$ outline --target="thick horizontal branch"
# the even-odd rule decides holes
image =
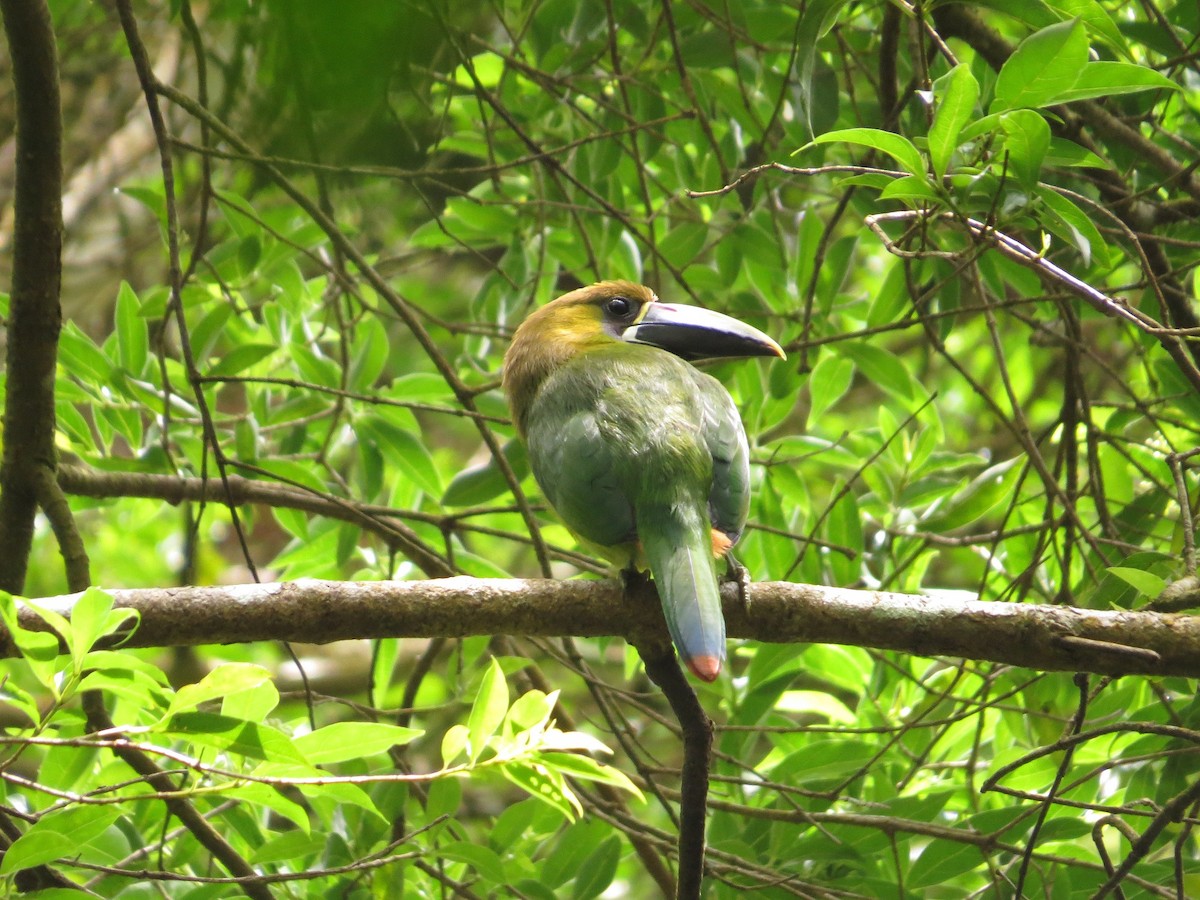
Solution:
[[[140,647],[279,640],[320,643],[349,639],[393,637],[460,637],[495,634],[539,636],[620,636],[632,642],[662,640],[666,631],[657,605],[630,601],[616,581],[479,579],[460,577],[413,582],[336,582],[309,580],[273,584],[113,591],[117,606],[139,611],[142,623],[125,646]],[[771,643],[820,642],[902,651],[925,656],[952,656],[1045,670],[1200,677],[1200,616],[1144,612],[1099,611],[1067,607],[947,599],[776,582],[750,585],[744,607],[733,584],[722,589],[729,636]],[[41,599],[38,603],[68,616],[77,594]],[[36,613],[24,608],[20,620],[29,628],[46,628]],[[14,655],[7,637],[0,642],[0,655]]]

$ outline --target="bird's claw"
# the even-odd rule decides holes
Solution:
[[[632,565],[619,570],[618,576],[622,586],[623,592],[627,597],[646,587],[651,580],[649,573],[641,571]]]
[[[745,613],[749,615],[750,607],[749,589],[751,582],[749,570],[738,561],[731,552],[725,555],[727,569],[725,579],[737,585],[739,603]]]

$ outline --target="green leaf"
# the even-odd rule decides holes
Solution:
[[[191,330],[190,335],[193,353],[198,364],[207,360],[218,339],[223,333],[229,320],[233,315],[234,311],[231,305],[224,302],[220,302],[211,308]],[[196,310],[192,309],[188,311],[194,315]]]
[[[443,778],[434,781],[430,785],[424,805],[423,821],[430,822],[442,816],[452,817],[459,808],[462,802],[462,780],[455,778]]]
[[[463,863],[469,866],[485,878],[497,885],[507,884],[507,878],[501,857],[494,851],[485,846],[464,841],[456,841],[438,845],[438,857]]]
[[[488,842],[492,847],[507,850],[517,842],[520,836],[529,831],[538,815],[543,814],[544,810],[533,799],[526,799],[509,805],[495,818],[493,827],[488,835]]]
[[[881,287],[872,300],[867,315],[867,327],[876,327],[897,321],[910,304],[906,280],[906,266],[898,261],[890,263]]]
[[[466,726],[459,724],[455,724],[445,731],[441,744],[441,751],[443,767],[449,767],[455,764],[459,757],[467,752],[469,740],[469,732]]]
[[[296,825],[301,833],[307,834],[311,831],[310,815],[305,806],[288,797],[281,791],[267,784],[250,782],[234,785],[227,793],[228,798],[247,805],[262,807],[271,812],[285,818]]]
[[[64,385],[60,382],[59,387],[60,395],[56,400],[55,409],[56,423],[60,436],[66,436],[74,444],[76,451],[86,453],[96,453],[97,449],[91,432],[87,422],[75,404],[64,400],[61,396],[62,389]]]
[[[513,886],[515,890],[520,892],[517,896],[527,897],[531,900],[560,900],[555,894],[540,881],[529,878],[524,878],[517,881]],[[64,898],[64,900],[74,900],[74,898]]]
[[[111,806],[93,806],[83,805],[51,813],[36,822],[5,851],[0,867],[0,876],[43,864],[62,857],[77,857],[82,849],[99,837],[120,815],[120,810]]]
[[[135,376],[142,374],[147,362],[149,341],[147,322],[141,315],[139,300],[128,282],[122,281],[118,293],[115,306],[115,318],[119,363],[126,371]]]
[[[39,866],[62,857],[70,857],[77,853],[79,845],[71,836],[52,830],[32,830],[17,838],[5,852],[0,865],[0,875],[8,875],[24,869]]]
[[[846,490],[833,506],[826,521],[826,531],[829,541],[836,546],[847,549],[858,555],[863,549],[863,536],[861,516],[854,493]],[[860,563],[857,556],[849,557],[838,551],[829,555],[829,562],[837,584],[850,585],[856,582],[860,575]]]
[[[772,779],[817,789],[843,778],[852,773],[860,772],[876,755],[876,749],[866,741],[838,738],[810,741],[804,748],[793,753],[769,770]]]
[[[1012,498],[1012,489],[1021,471],[1021,457],[1014,457],[986,469],[963,488],[955,492],[944,506],[938,506],[922,524],[923,529],[938,532],[950,531],[964,526],[983,517],[1002,502]]]
[[[844,343],[837,345],[838,352],[851,359],[862,373],[875,385],[905,400],[913,400],[914,390],[911,377],[901,361],[894,354],[878,346],[860,341]]]
[[[0,703],[7,707],[11,707],[23,714],[30,725],[37,727],[42,724],[43,715],[37,699],[34,695],[17,684],[10,678],[6,678],[0,684]],[[20,717],[14,716],[12,721],[17,722]]]
[[[708,226],[702,222],[686,222],[671,229],[659,243],[659,252],[668,260],[681,269],[693,264],[708,239]]]
[[[990,111],[995,112],[1025,107],[1036,108],[1052,104],[1075,84],[1087,62],[1088,44],[1086,30],[1078,18],[1051,25],[1036,32],[1024,40],[1007,60],[998,74]]]
[[[815,422],[847,392],[853,378],[855,367],[851,360],[839,355],[825,354],[814,368],[809,378],[810,409],[809,414],[809,422]]]
[[[1182,91],[1181,86],[1152,69],[1131,63],[1111,61],[1093,61],[1087,63],[1072,86],[1056,95],[1050,102],[1055,103],[1067,103],[1085,99],[1160,89]]]
[[[487,746],[488,741],[495,733],[504,718],[508,708],[508,689],[503,670],[497,660],[493,658],[484,673],[482,681],[468,718],[468,748],[469,758],[472,763],[478,761]]]
[[[313,765],[319,765],[361,758],[385,752],[392,747],[408,743],[425,733],[420,729],[370,722],[342,722],[325,726],[315,731],[293,738],[293,744]]]
[[[84,656],[91,648],[105,630],[105,624],[112,607],[112,597],[96,587],[89,587],[72,605],[71,610],[70,627],[72,638],[69,643],[77,670]]]
[[[165,190],[162,179],[156,181],[152,180],[144,184],[126,184],[116,188],[117,192],[132,198],[143,204],[153,213],[160,224],[166,225],[166,211]]]
[[[213,377],[232,376],[240,373],[261,361],[279,349],[276,345],[251,343],[241,345],[234,348],[218,360],[216,364],[209,369],[206,375]]]
[[[290,863],[294,865],[296,860],[303,860],[313,858],[323,850],[327,842],[326,835],[314,835],[306,829],[295,829],[277,834],[253,849],[249,861],[259,865],[275,863]]]
[[[1042,164],[1050,143],[1050,129],[1042,115],[1030,109],[1019,109],[1002,114],[1000,121],[1001,127],[1005,134],[1004,148],[1007,153],[1006,162],[1010,172],[1015,175],[1019,184],[1028,191],[1032,191],[1039,181]]]
[[[548,752],[540,755],[540,758],[547,767],[575,779],[607,784],[629,793],[642,801],[644,795],[631,780],[620,770],[613,766],[606,765],[591,757],[580,753],[568,753]]]
[[[493,456],[484,463],[464,470],[452,479],[441,499],[441,503],[446,506],[472,506],[484,503],[508,490],[508,486]],[[502,451],[519,482],[529,473],[528,460],[524,444],[515,438],[503,444]]]
[[[1092,219],[1070,199],[1049,188],[1037,189],[1037,195],[1045,205],[1050,215],[1048,221],[1044,223],[1048,229],[1065,237],[1078,249],[1085,266],[1089,265],[1094,257],[1099,266],[1106,268],[1111,265],[1110,249]],[[1055,223],[1061,226],[1056,228]]]
[[[458,550],[455,555],[456,561],[465,574],[478,578],[512,578],[514,573],[506,569],[493,559],[463,550]]]
[[[1047,165],[1074,167],[1098,168],[1102,169],[1110,168],[1110,164],[1094,153],[1079,145],[1064,138],[1052,136],[1049,149],[1045,161]]]
[[[221,698],[228,694],[250,689],[270,680],[269,672],[263,667],[247,663],[225,663],[209,673],[199,682],[181,687],[177,692],[164,716],[164,720],[183,711],[193,709],[203,703]]]
[[[91,659],[90,649],[102,638],[122,630],[132,632],[140,621],[140,612],[127,609],[113,610],[111,596],[97,588],[90,587],[71,605],[70,634],[67,642],[72,658],[73,669],[76,674],[82,673]]]
[[[59,362],[67,373],[84,381],[97,385],[106,385],[112,380],[114,363],[109,360],[91,338],[84,334],[74,322],[66,322],[61,330],[59,340]]]
[[[853,725],[856,721],[854,713],[840,700],[830,693],[823,691],[801,690],[787,690],[782,693],[773,708],[781,712],[805,714],[805,719],[815,716],[825,720],[832,724]]]
[[[406,374],[396,378],[382,394],[388,398],[397,400],[429,402],[433,403],[450,401],[452,394],[444,378],[436,374],[424,372]]]
[[[982,855],[979,848],[969,844],[957,844],[947,841],[936,841],[930,843],[912,865],[905,880],[906,889],[910,887],[915,890],[954,882],[956,877],[972,870],[981,864]]]
[[[809,134],[813,134],[814,78],[819,54],[817,44],[833,26],[848,0],[814,0],[806,4],[796,30],[796,52],[798,64],[800,102]]]
[[[355,429],[360,441],[370,442],[392,466],[390,474],[405,477],[430,496],[439,496],[442,492],[441,482],[429,451],[417,436],[392,422],[385,413],[361,416],[355,420]]]
[[[173,715],[165,726],[157,726],[155,731],[185,738],[191,743],[237,754],[254,759],[304,767],[306,775],[320,774],[308,765],[308,761],[286,734],[269,726],[208,712],[183,712]]]
[[[543,803],[556,810],[569,820],[574,821],[583,811],[578,799],[569,788],[562,776],[541,765],[515,762],[504,765],[501,769],[503,776],[512,783]]]
[[[1097,0],[1046,0],[1046,6],[1058,13],[1062,19],[1080,18],[1087,27],[1090,33],[1099,37],[1108,44],[1111,49],[1118,53],[1128,56],[1129,50],[1128,41],[1122,34],[1120,29],[1109,14]]]
[[[374,316],[367,316],[355,327],[356,337],[348,380],[350,389],[361,392],[371,390],[385,367],[390,349],[386,331],[378,318]]]
[[[99,690],[112,697],[122,698],[141,710],[156,711],[165,707],[169,701],[168,695],[161,685],[150,679],[143,673],[128,669],[92,670],[79,681],[76,691]]]
[[[332,813],[351,806],[366,812],[379,824],[388,822],[370,796],[358,784],[343,783],[297,785],[297,789],[314,805],[321,805]],[[285,767],[275,763],[267,762],[258,767],[255,774],[265,777],[296,775],[302,777],[324,775],[323,770],[315,769],[298,769]]]
[[[979,85],[967,64],[961,62],[934,83],[934,93],[936,104],[934,118],[928,133],[928,140],[931,165],[936,178],[941,179],[945,174],[953,153],[959,145],[958,136],[973,114],[979,97]]]
[[[340,389],[340,371],[335,361],[298,342],[293,342],[287,349],[303,380],[323,387]]]
[[[501,245],[506,237],[518,229],[518,220],[512,208],[483,201],[475,201],[472,197],[454,198],[447,204],[446,223],[452,232],[469,245],[475,247],[489,247]]]
[[[243,278],[251,276],[257,267],[262,257],[262,242],[260,236],[254,232],[240,239],[237,243],[237,269]]]
[[[908,175],[893,179],[880,191],[880,200],[892,199],[930,201],[936,204],[943,199],[936,187],[926,176],[922,175]]]
[[[59,664],[60,658],[60,641],[54,633],[43,631],[33,631],[20,626],[11,596],[0,591],[0,614],[9,633],[21,653],[25,665],[46,690],[58,697],[58,674],[62,668]]]
[[[68,618],[64,615],[37,600],[24,599],[19,601],[21,605],[33,611],[60,637],[67,646],[67,652],[73,655],[73,645],[76,638]],[[19,635],[13,635],[17,642],[28,655],[30,650],[38,650],[41,654],[31,654],[37,657],[49,659],[48,651],[52,645],[57,656],[59,643],[54,634],[40,631],[29,631],[22,629],[25,640],[30,641],[29,650],[21,643],[22,639]]]
[[[924,174],[924,166],[920,153],[908,139],[896,133],[873,128],[858,127],[832,131],[816,136],[811,143],[818,144],[838,142],[865,146],[881,151],[895,158],[909,174]]]
[[[222,715],[249,721],[266,721],[267,716],[278,706],[280,698],[278,690],[273,682],[265,681],[251,688],[226,695],[222,698],[220,711]]]
[[[513,702],[506,715],[506,720],[515,730],[523,731],[547,725],[552,714],[559,695],[558,690],[547,693],[534,689],[523,694]]]
[[[1166,586],[1166,581],[1159,576],[1144,570],[1118,566],[1110,566],[1106,571],[1133,587],[1141,594],[1150,598],[1157,597]]]
[[[270,459],[263,458],[256,460],[256,465],[267,472],[267,476],[256,475],[256,479],[271,480],[269,476],[274,475],[280,480],[302,488],[307,488],[318,493],[325,493],[327,487],[322,482],[315,471],[312,463],[302,463],[291,460],[274,458]]]
[[[621,853],[621,840],[615,835],[610,835],[584,860],[575,878],[572,893],[573,900],[589,900],[600,895],[613,881]]]

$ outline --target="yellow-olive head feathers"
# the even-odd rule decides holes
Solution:
[[[537,309],[524,320],[515,333],[504,360],[503,383],[519,432],[524,435],[524,413],[538,388],[550,373],[577,355],[606,344],[614,345],[620,340],[621,332],[639,315],[644,307],[658,299],[650,288],[630,282],[617,280],[601,282],[574,290]]]

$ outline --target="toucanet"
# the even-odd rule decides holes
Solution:
[[[648,287],[624,281],[606,281],[572,291],[533,312],[517,329],[504,361],[504,386],[519,435],[525,440],[532,472],[548,501],[575,536],[620,567],[650,568],[673,642],[693,674],[708,682],[718,677],[725,655],[725,630],[715,563],[738,541],[746,522],[750,498],[749,447],[738,411],[722,383],[691,365],[690,361],[724,357],[785,356],[779,345],[764,333],[732,317],[698,307],[660,302]]]

